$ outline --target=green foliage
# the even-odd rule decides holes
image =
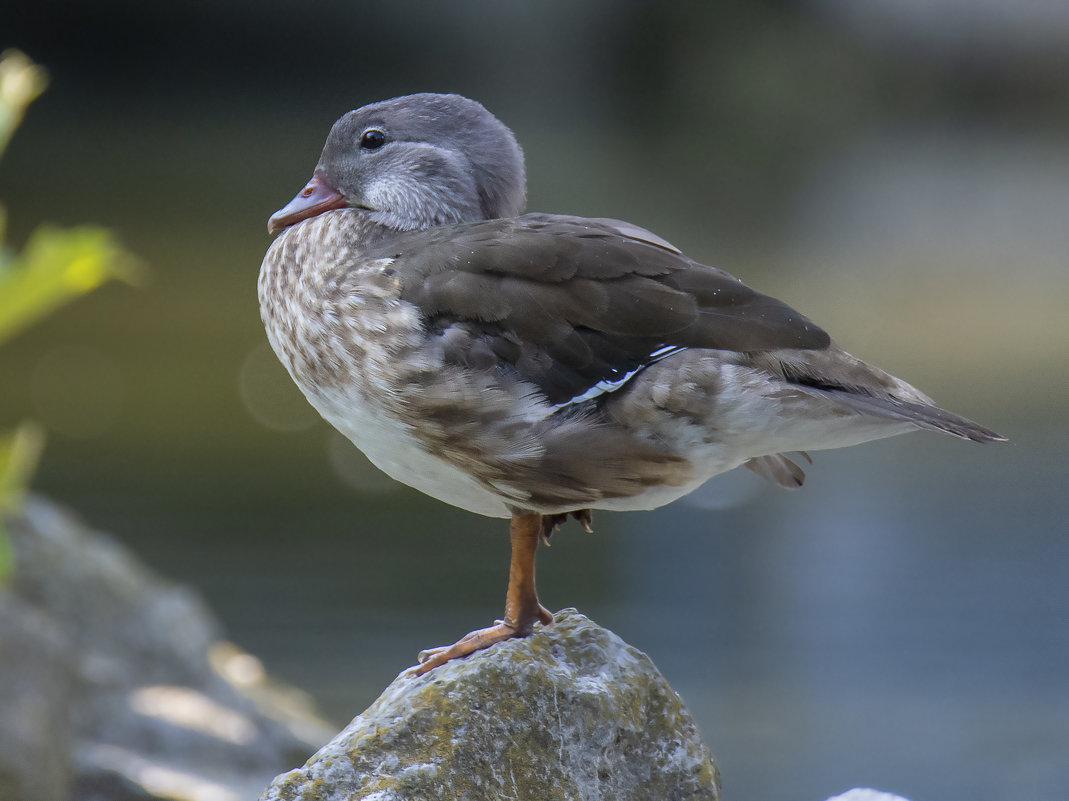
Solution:
[[[5,579],[12,569],[13,561],[9,540],[5,527],[5,516],[18,509],[37,464],[44,444],[44,431],[40,425],[32,422],[23,422],[14,431],[0,433],[0,580]]]
[[[35,64],[24,54],[16,50],[7,50],[0,54],[0,156],[3,153],[14,131],[21,121],[27,106],[43,92],[47,84],[47,75],[43,68]]]
[[[67,302],[115,278],[132,281],[136,274],[136,263],[106,229],[88,226],[65,229],[43,225],[34,232],[21,253],[14,253],[4,245],[6,215],[0,206],[0,344]],[[44,430],[34,422],[24,422],[12,432],[0,432],[0,582],[14,569],[10,541],[5,528],[5,518],[18,509],[37,465],[44,442]],[[7,51],[0,55],[0,156],[4,151],[28,104],[42,92],[47,81],[44,70],[18,51]]]
[[[21,254],[5,262],[0,257],[0,344],[54,309],[114,278],[133,279],[135,274],[135,262],[105,229],[87,226],[65,229],[42,225],[32,235]]]

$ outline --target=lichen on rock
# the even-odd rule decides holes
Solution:
[[[277,777],[261,801],[388,801],[509,798],[518,801],[718,799],[719,776],[714,762],[684,704],[646,656],[571,608],[557,613],[553,627],[540,627],[529,638],[512,640],[442,666],[419,678],[402,673],[365,712],[356,718],[303,767]]]

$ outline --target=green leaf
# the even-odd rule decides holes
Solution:
[[[0,511],[10,511],[19,505],[36,469],[44,445],[45,435],[43,427],[35,422],[28,421],[21,424],[13,431],[0,434]]]
[[[43,225],[33,233],[22,253],[6,261],[0,261],[0,343],[10,338],[38,319],[71,300],[114,278],[135,282],[139,272],[136,260],[105,229],[89,226],[64,229]]]
[[[39,461],[44,444],[45,436],[43,428],[38,424],[26,421],[13,431],[0,435],[0,584],[10,576],[13,569],[13,554],[6,528],[6,518],[19,508]]]
[[[7,50],[0,54],[0,153],[2,153],[15,129],[20,123],[27,106],[44,91],[47,84],[47,72],[40,66],[34,63],[24,54],[17,50]]]

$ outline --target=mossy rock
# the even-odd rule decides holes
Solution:
[[[372,705],[301,768],[279,776],[263,796],[263,801],[373,801],[445,799],[513,799],[521,801],[718,799],[719,772],[687,709],[649,658],[571,608],[557,614],[553,627],[539,627],[531,637],[506,642],[440,667],[420,678],[401,674]]]

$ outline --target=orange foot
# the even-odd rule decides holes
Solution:
[[[423,651],[417,656],[420,663],[408,672],[420,676],[450,660],[467,655],[513,637],[525,637],[531,633],[537,621],[549,626],[553,621],[552,614],[539,603],[535,585],[535,555],[546,524],[542,515],[535,513],[515,513],[510,522],[510,537],[512,549],[504,618],[493,626],[471,632],[453,645]]]
[[[421,651],[418,656],[419,665],[415,666],[408,671],[411,675],[420,676],[450,660],[466,656],[474,652],[511,638],[528,636],[532,633],[535,620],[547,626],[553,624],[553,614],[539,603],[536,617],[521,625],[499,620],[493,626],[473,631],[469,633],[452,645],[433,648]]]

